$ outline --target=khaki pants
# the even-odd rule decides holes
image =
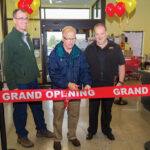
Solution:
[[[79,118],[80,104],[80,100],[69,100],[69,104],[68,117],[68,133],[67,135],[69,140],[77,138],[76,137],[76,133],[77,125]],[[65,110],[64,101],[54,101],[53,104],[53,108],[54,118],[53,122],[55,138],[55,141],[61,141],[62,139],[62,127],[64,115]]]

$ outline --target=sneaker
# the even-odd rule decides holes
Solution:
[[[77,138],[76,139],[68,140],[73,143],[72,144],[76,147],[80,146],[81,145],[79,140]]]
[[[53,146],[54,150],[61,150],[61,143],[59,142],[54,141],[54,145]]]
[[[37,130],[37,132],[36,136],[39,137],[53,138],[54,136],[54,134],[50,131],[49,130],[43,131]]]
[[[33,142],[30,141],[27,136],[23,137],[22,137],[18,135],[18,137],[17,142],[22,145],[22,146],[27,148],[32,147],[34,146]]]

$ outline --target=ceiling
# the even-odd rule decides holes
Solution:
[[[41,5],[51,5],[49,4],[56,5],[90,5],[96,1],[97,0],[41,0]]]

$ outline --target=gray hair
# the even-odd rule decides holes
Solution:
[[[26,13],[26,11],[22,9],[15,9],[13,12],[13,18],[15,18],[18,11],[20,11],[24,13]]]

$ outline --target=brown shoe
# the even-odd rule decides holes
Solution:
[[[29,140],[27,136],[26,137],[22,137],[18,135],[18,137],[17,142],[22,145],[22,146],[27,148],[32,147],[35,145]]]
[[[50,131],[49,130],[43,131],[37,130],[37,132],[36,136],[39,137],[53,138],[54,136],[54,134]]]
[[[72,142],[73,145],[77,147],[81,145],[79,140],[77,139],[78,138],[74,139],[68,141]]]
[[[59,142],[54,141],[54,146],[53,144],[54,150],[61,150],[61,143]]]

